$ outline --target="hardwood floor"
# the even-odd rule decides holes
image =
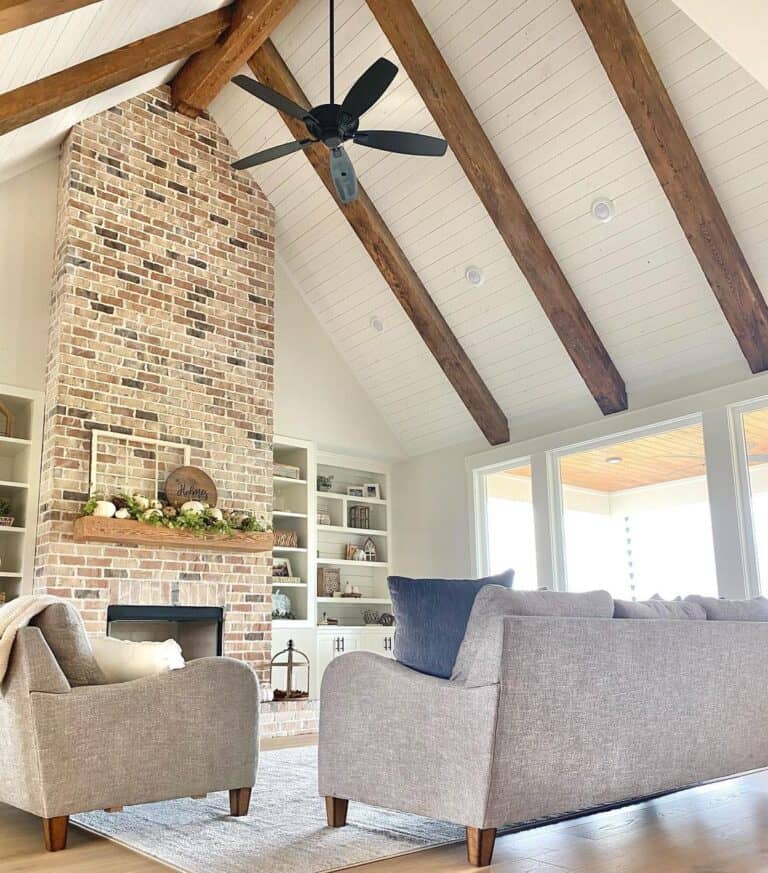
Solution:
[[[670,795],[642,804],[497,838],[492,873],[768,873],[768,770]],[[0,804],[0,873],[32,873],[39,870],[60,873],[156,873],[170,869],[120,846],[71,826],[67,851],[51,854],[44,852],[40,822],[37,818]],[[356,873],[468,873],[465,847],[458,844],[356,867]],[[264,749],[302,744],[307,740],[264,743]]]

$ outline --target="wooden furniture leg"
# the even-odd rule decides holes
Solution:
[[[242,787],[244,788],[230,789],[229,793],[230,805],[230,814],[235,817],[247,816],[248,812],[252,789],[249,787]]]
[[[496,828],[483,829],[472,827],[466,827],[467,856],[469,864],[479,867],[490,866],[494,849],[496,834]]]
[[[51,818],[42,818],[45,847],[47,851],[52,852],[63,850],[66,848],[69,816],[62,816]]]
[[[344,827],[347,822],[347,816],[349,800],[330,796],[326,796],[325,799],[328,826],[334,828]]]

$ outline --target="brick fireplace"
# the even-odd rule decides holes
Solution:
[[[39,527],[35,575],[35,589],[68,598],[81,610],[90,634],[104,634],[109,604],[216,606],[224,609],[224,654],[247,660],[267,683],[271,641],[270,554],[212,554],[72,542],[72,522],[88,495],[90,434],[93,429],[183,443],[192,447],[192,464],[203,467],[219,487],[219,505],[269,516],[272,502],[273,318],[273,209],[248,175],[230,170],[234,152],[215,123],[204,117],[193,121],[169,109],[167,89],[161,87],[76,125],[62,148],[55,262],[52,292]],[[151,467],[152,451],[141,456]]]

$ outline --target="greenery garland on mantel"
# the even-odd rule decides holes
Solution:
[[[185,531],[201,535],[216,534],[227,536],[237,533],[268,532],[272,527],[263,519],[241,511],[224,511],[197,501],[188,501],[178,509],[164,501],[148,498],[140,493],[128,494],[123,493],[110,496],[99,492],[93,494],[82,508],[81,516],[97,516],[122,520],[133,520],[156,527]]]

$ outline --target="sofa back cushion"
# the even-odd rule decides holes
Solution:
[[[38,627],[55,657],[71,687],[105,684],[106,680],[95,659],[79,612],[68,603],[56,603],[49,606],[32,620],[31,624]]]
[[[679,600],[668,601],[655,597],[645,601],[614,600],[614,618],[621,619],[654,619],[677,620],[706,620],[707,616],[703,607],[696,602]]]
[[[738,621],[768,621],[768,598],[760,596],[747,600],[731,600],[695,595],[689,595],[684,601],[700,605],[704,609],[707,620]]]
[[[512,615],[523,616],[542,616],[612,618],[614,610],[613,600],[609,592],[601,590],[581,593],[546,591],[513,591],[492,587],[480,591],[476,597],[452,674],[450,679],[474,686],[492,684],[499,681],[503,631],[503,617]]]
[[[391,576],[388,581],[396,623],[396,629],[393,654],[397,661],[420,672],[445,679],[450,678],[476,596],[485,586],[493,586],[500,590],[511,587],[514,574],[512,569],[498,575],[476,580],[440,579],[415,579],[399,576]]]

